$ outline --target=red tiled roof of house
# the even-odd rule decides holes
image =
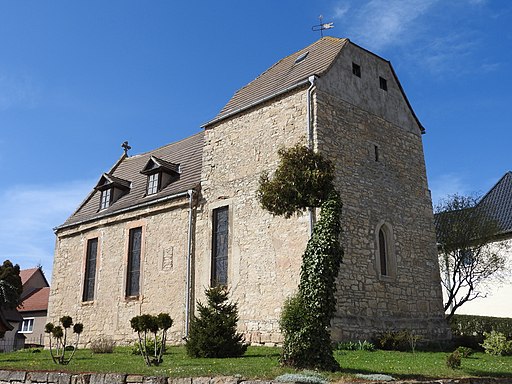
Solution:
[[[45,287],[33,291],[27,298],[25,298],[22,304],[17,310],[22,313],[32,311],[42,311],[47,310],[49,297],[50,289],[49,287]]]
[[[20,276],[22,283],[23,284],[24,284],[37,272],[39,268],[32,268],[28,269],[20,270]]]

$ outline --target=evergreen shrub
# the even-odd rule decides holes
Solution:
[[[236,329],[238,320],[238,311],[236,303],[228,302],[228,298],[229,292],[226,287],[221,286],[217,286],[205,290],[205,294],[207,299],[207,306],[198,301],[197,306],[198,316],[193,316],[190,326],[189,336],[186,342],[186,348],[187,354],[191,357],[215,358],[238,357],[242,355],[246,352],[248,345],[244,343],[244,338],[242,334],[237,333]]]

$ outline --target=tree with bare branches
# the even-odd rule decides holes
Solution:
[[[479,202],[476,197],[471,196],[451,195],[436,207],[435,221],[442,283],[446,293],[446,300],[444,307],[448,321],[458,309],[465,303],[487,295],[487,287],[489,282],[501,279],[506,269],[506,252],[508,248],[507,242],[500,241],[500,225]]]

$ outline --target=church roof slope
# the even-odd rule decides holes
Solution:
[[[500,234],[505,234],[512,233],[512,173],[510,170],[502,177],[480,201],[478,205],[486,210],[489,215],[498,222],[501,232]]]
[[[128,157],[124,155],[108,173],[113,178],[125,180],[130,182],[130,189],[106,208],[100,210],[101,191],[94,188],[76,211],[60,226],[54,229],[58,230],[84,222],[87,222],[136,208],[142,205],[146,206],[195,188],[200,184],[204,132],[200,132],[194,135],[151,151],[141,154]],[[153,156],[169,163],[179,164],[181,172],[178,179],[174,181],[156,193],[150,195],[146,195],[147,181],[148,177],[141,173],[148,161]]]
[[[207,126],[263,101],[275,95],[293,88],[301,84],[308,79],[309,76],[322,74],[329,69],[341,50],[349,40],[347,39],[336,38],[328,36],[324,37],[310,45],[282,59],[260,75],[254,80],[236,92],[234,95],[214,119],[203,126]]]

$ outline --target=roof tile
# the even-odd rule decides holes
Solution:
[[[251,82],[236,92],[230,100],[213,120],[205,124],[205,126],[209,125],[239,111],[240,111],[273,95],[286,90],[295,85],[299,84],[313,75],[321,75],[330,68],[339,53],[349,40],[327,36],[329,37],[324,37],[312,44],[286,57],[275,64]],[[295,64],[296,59],[307,53],[307,55],[304,59]]]
[[[94,220],[145,203],[150,203],[155,200],[181,193],[197,187],[200,183],[202,160],[202,151],[204,131],[182,140],[139,155],[122,158],[109,173],[113,177],[131,182],[131,188],[129,192],[121,197],[106,209],[99,211],[101,193],[94,189],[80,206],[57,230],[85,221]],[[180,177],[157,193],[146,197],[147,176],[140,173],[147,163],[151,155],[168,163],[180,164]]]

